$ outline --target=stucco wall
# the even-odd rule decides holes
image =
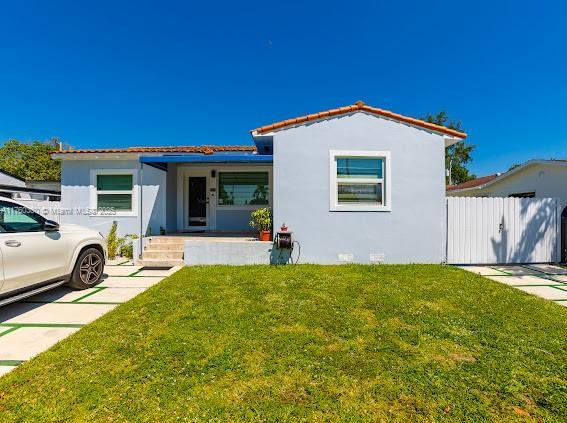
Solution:
[[[138,206],[138,216],[91,216],[87,214],[81,214],[81,210],[90,208],[90,173],[91,169],[138,169],[138,177],[134,188],[139,190],[140,184],[140,163],[134,160],[62,160],[61,190],[62,212],[61,222],[77,224],[98,230],[104,234],[108,233],[113,221],[118,221],[118,230],[120,234],[136,234],[140,233],[139,213],[142,212],[142,231],[144,235],[150,226],[152,234],[159,234],[160,227],[166,227],[166,173],[146,165],[143,169],[142,207]]]
[[[445,229],[446,219],[444,180],[444,143],[442,137],[419,129],[363,113],[356,113],[277,132],[274,136],[274,225],[276,229],[285,221],[301,246],[301,262],[326,263],[337,263],[337,255],[341,253],[353,254],[354,262],[369,263],[369,254],[384,254],[385,263],[439,263],[445,261],[446,251]],[[329,150],[371,150],[391,152],[391,168],[392,208],[390,212],[329,212],[330,179],[329,166]]]
[[[166,191],[166,231],[170,233],[178,231],[177,230],[177,164],[173,163],[169,163],[166,178],[167,182]]]
[[[477,189],[461,192],[449,193],[453,196],[474,196],[507,197],[513,194],[529,192],[535,192],[535,198],[560,198],[563,207],[567,205],[567,166],[559,164],[534,164],[519,171],[484,189]]]
[[[223,231],[251,231],[255,230],[249,226],[250,215],[253,209],[245,210],[233,210],[217,209],[216,213],[216,230]]]

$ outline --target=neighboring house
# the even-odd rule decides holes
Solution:
[[[60,182],[54,181],[28,181],[4,170],[0,170],[0,196],[14,199],[29,200],[41,200],[60,201]]]
[[[52,157],[62,161],[62,221],[81,224],[107,232],[112,222],[117,220],[120,233],[159,234],[161,229],[170,232],[203,231],[247,231],[250,212],[256,208],[270,206],[273,210],[275,231],[284,221],[301,245],[301,261],[317,263],[357,262],[422,263],[440,263],[446,259],[446,223],[444,158],[446,147],[465,138],[467,134],[356,102],[352,105],[279,122],[252,130],[253,146],[133,147],[121,149],[69,150],[55,152]]]
[[[41,180],[26,180],[26,187],[33,189],[38,189],[52,191],[61,192],[61,181]]]
[[[11,173],[4,170],[0,169],[0,185],[18,187],[26,187],[25,180]]]
[[[500,197],[552,198],[559,198],[563,206],[567,206],[567,160],[531,160],[504,173],[499,173],[483,177],[457,185],[447,187],[447,196]]]

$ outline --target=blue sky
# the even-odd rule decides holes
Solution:
[[[92,148],[149,145],[249,144],[249,129],[278,120],[348,104],[362,98],[366,103],[416,117],[442,110],[462,122],[476,148],[472,170],[479,175],[505,170],[513,163],[533,158],[567,158],[567,7],[560,2],[512,1],[441,2],[381,1],[230,2],[52,1],[3,1],[0,18],[0,139],[45,139],[55,136],[77,148]]]

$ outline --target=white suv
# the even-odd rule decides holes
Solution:
[[[66,283],[74,289],[84,289],[96,285],[101,279],[107,254],[104,238],[100,233],[77,225],[59,225],[55,222],[47,219],[19,204],[3,198],[0,202],[0,267],[3,271],[0,275],[0,306],[12,302],[28,297]]]

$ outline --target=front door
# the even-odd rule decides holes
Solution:
[[[200,229],[202,230],[207,229],[208,223],[208,204],[209,202],[207,194],[207,178],[204,176],[190,176],[188,179],[188,184],[187,227],[190,229]]]

